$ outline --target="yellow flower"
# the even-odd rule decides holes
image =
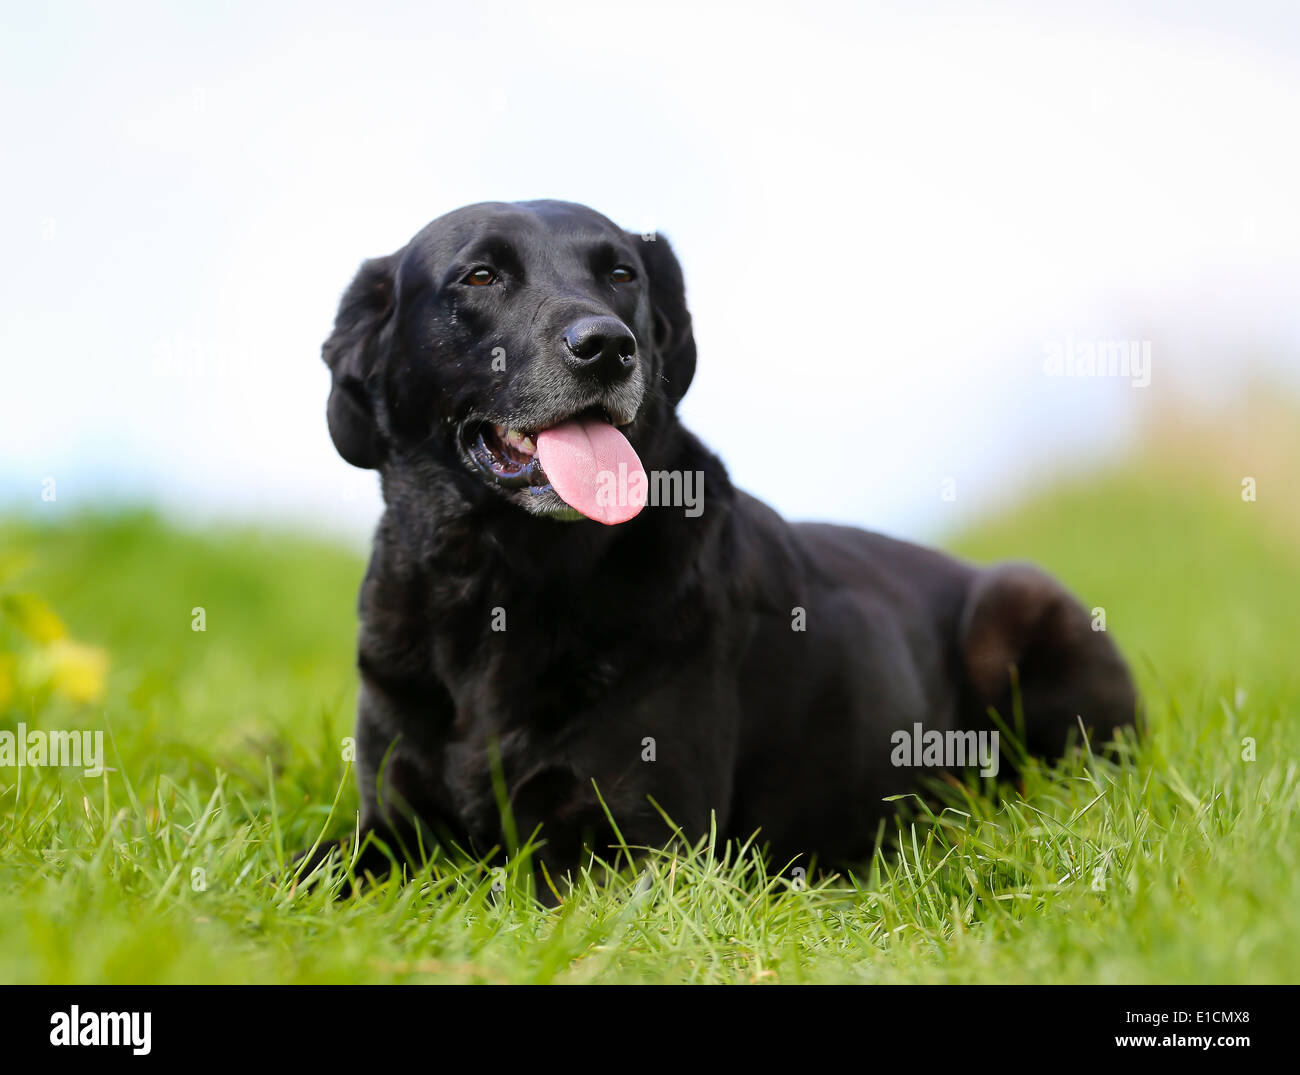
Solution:
[[[12,654],[0,653],[0,709],[5,708],[13,698],[16,686],[16,680],[17,658]]]
[[[67,630],[61,619],[38,594],[30,593],[12,593],[0,596],[0,612],[20,631],[32,640],[39,642],[54,642],[65,637]]]
[[[50,681],[55,691],[76,702],[91,703],[98,701],[103,696],[108,665],[108,653],[101,648],[86,645],[62,638],[47,646],[46,655],[49,660]]]

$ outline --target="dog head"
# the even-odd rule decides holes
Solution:
[[[666,239],[627,233],[590,208],[568,202],[539,201],[472,205],[439,217],[396,253],[365,262],[342,298],[332,334],[322,348],[333,379],[327,410],[331,438],[345,461],[367,469],[431,463],[452,471],[467,497],[502,497],[536,516],[617,523],[637,510],[599,500],[597,485],[613,469],[641,470],[639,458],[663,433],[694,374],[695,346],[680,267]]]

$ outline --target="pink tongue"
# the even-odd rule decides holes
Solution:
[[[609,422],[588,418],[570,420],[536,434],[537,455],[548,480],[558,495],[570,506],[589,518],[608,525],[624,522],[638,514],[646,501],[647,481],[642,464],[628,440]]]

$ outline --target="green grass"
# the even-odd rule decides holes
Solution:
[[[6,587],[42,593],[79,641],[106,648],[111,662],[102,703],[80,704],[48,691],[17,692],[0,711],[0,727],[107,728],[110,772],[94,780],[70,769],[0,769],[0,980],[31,982],[755,982],[1224,982],[1300,980],[1299,668],[1300,542],[1228,489],[1195,491],[1152,474],[1127,472],[1082,481],[1037,497],[948,544],[977,560],[1030,557],[1061,575],[1089,606],[1104,606],[1109,630],[1134,662],[1149,708],[1147,733],[1119,763],[1077,757],[1053,770],[1035,767],[995,800],[973,782],[931,805],[908,803],[888,847],[854,877],[824,878],[802,891],[730,847],[651,855],[643,876],[596,865],[559,909],[537,907],[515,867],[504,879],[474,864],[435,864],[410,885],[384,884],[344,901],[286,880],[286,858],[318,837],[348,832],[357,800],[340,745],[352,725],[354,601],[362,560],[324,544],[287,536],[180,533],[148,515],[88,517],[51,527],[12,520],[0,527],[0,549],[29,561]],[[190,630],[194,607],[206,609],[206,632]],[[1255,739],[1256,761],[1242,760],[1244,738]]]

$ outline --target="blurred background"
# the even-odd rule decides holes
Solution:
[[[671,3],[642,7],[550,2],[482,5],[8,5],[0,54],[6,165],[0,175],[0,311],[5,379],[0,399],[0,506],[49,518],[101,504],[151,503],[182,524],[235,519],[341,536],[360,548],[380,511],[375,475],[351,469],[333,451],[323,419],[328,377],[318,355],[340,293],[363,258],[396,250],[429,219],[469,201],[552,197],[587,202],[629,228],[668,235],[684,263],[700,348],[699,372],[681,410],[744,486],[792,517],[830,518],[924,538],[961,526],[1046,480],[1121,459],[1154,424],[1176,439],[1191,414],[1250,431],[1237,397],[1287,395],[1300,381],[1300,11],[1288,3],[818,5]],[[1138,362],[1096,376],[1063,359],[1092,352]]]
[[[0,356],[0,734],[32,729],[103,731],[110,772],[94,782],[74,768],[0,766],[0,981],[364,981],[520,978],[509,938],[534,936],[489,916],[396,919],[296,913],[272,885],[291,850],[352,832],[358,801],[342,743],[354,727],[356,592],[380,504],[376,477],[339,459],[326,431],[327,372],[318,355],[341,293],[363,258],[395,251],[430,219],[469,201],[553,197],[589,203],[630,229],[668,235],[684,264],[701,359],[682,413],[745,487],[791,517],[840,520],[938,544],[975,562],[1028,558],[1057,574],[1112,633],[1139,677],[1146,725],[1132,768],[1105,800],[1070,772],[1023,793],[1068,836],[1002,846],[967,830],[958,867],[929,835],[898,900],[866,901],[868,948],[827,948],[814,975],[787,933],[739,940],[726,958],[705,947],[686,976],[777,965],[787,980],[994,981],[1294,981],[1300,962],[1300,719],[1296,633],[1300,567],[1300,8],[1291,3],[722,4],[423,4],[7,5],[0,37]],[[572,952],[526,956],[528,972],[593,981],[591,933],[576,932]],[[968,931],[947,898],[958,875],[988,928]],[[647,929],[640,980],[663,974],[659,930]],[[208,870],[206,892],[183,883],[182,861]],[[621,931],[602,960],[634,959]],[[1011,805],[1007,831],[1041,823]],[[1091,863],[1114,863],[1104,899]],[[912,874],[944,886],[920,898]]]

